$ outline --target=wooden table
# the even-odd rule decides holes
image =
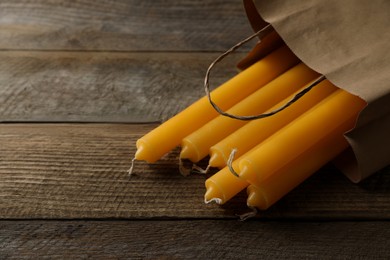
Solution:
[[[134,1],[87,1],[1,0],[0,5],[0,207],[0,258],[145,258],[158,259],[297,258],[390,258],[390,169],[386,168],[359,184],[353,184],[331,165],[326,166],[271,208],[250,221],[240,222],[236,215],[247,212],[244,192],[222,207],[203,204],[204,182],[207,176],[202,175],[180,176],[177,166],[177,151],[172,152],[156,164],[136,163],[135,176],[129,178],[126,173],[135,150],[135,140],[164,120],[175,114],[203,95],[202,82],[207,65],[221,52],[251,33],[239,0],[221,1]],[[232,60],[220,65],[213,75],[212,82],[216,85],[233,76],[236,70]],[[249,47],[231,57],[237,62]]]

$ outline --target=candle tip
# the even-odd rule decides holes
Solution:
[[[247,199],[247,205],[248,207],[252,207],[256,206],[257,202],[257,196],[255,192],[251,191],[247,192],[249,193]]]
[[[247,189],[248,196],[247,201],[247,205],[249,208],[253,208],[255,207],[261,209],[266,209],[267,207],[267,202],[263,195],[259,189],[252,185],[249,185]]]
[[[144,155],[146,151],[144,146],[143,145],[139,145],[137,148],[137,150],[134,157],[137,160],[144,160]]]
[[[199,160],[195,160],[194,156],[196,152],[195,150],[195,153],[193,148],[186,144],[183,144],[181,148],[180,157],[180,159],[187,159],[193,162],[197,162]]]
[[[222,198],[223,196],[219,190],[213,185],[209,185],[211,186],[208,186],[205,194],[204,199],[205,204],[210,204],[208,203],[214,202],[220,205],[224,203],[223,199]]]
[[[181,148],[180,154],[180,158],[183,159],[189,158],[188,157],[188,156],[190,152],[189,151],[189,147],[185,145],[184,144]]]
[[[209,162],[210,167],[213,167],[222,168],[226,166],[226,163],[221,156],[216,153],[213,153],[213,151],[210,157]]]
[[[252,183],[256,182],[256,176],[255,174],[251,174],[253,173],[250,169],[250,168],[245,165],[241,168],[240,166],[240,171],[237,173],[240,178],[247,181],[248,182],[254,184]]]

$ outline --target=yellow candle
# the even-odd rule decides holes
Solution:
[[[213,201],[219,204],[223,204],[248,186],[249,184],[248,182],[237,177],[231,173],[228,167],[226,167],[221,170],[206,180],[205,184],[206,188],[205,199],[205,203],[209,203],[209,202]],[[233,167],[238,167],[237,159],[233,164]]]
[[[137,141],[137,151],[134,157],[138,160],[145,160],[149,162],[155,162],[165,154],[180,144],[182,138],[188,135],[218,115],[209,103],[207,97],[204,97],[144,136]],[[241,100],[285,71],[289,68],[298,63],[298,59],[291,52],[287,47],[283,46],[245,70],[213,91],[211,95],[213,99],[222,109],[226,110]]]
[[[365,101],[343,90],[339,89],[285,127],[270,137],[239,162],[239,173],[240,177],[255,185],[261,183],[281,168],[303,153],[324,138],[332,139],[349,130],[352,126],[340,130],[340,133],[334,131],[338,127],[348,121],[356,118],[358,114],[366,104]],[[301,164],[307,163],[303,158]]]
[[[339,135],[335,138],[325,138],[309,149],[305,151],[290,163],[286,165],[263,181],[257,185],[250,185],[247,189],[248,196],[247,203],[248,207],[255,207],[264,210],[268,208],[301,183],[325,164],[336,156],[349,146],[347,142],[341,133],[346,128],[351,128],[355,120],[351,120],[334,131]]]
[[[209,165],[212,167],[216,167],[221,168],[225,167],[231,151],[233,148],[237,149],[236,156],[239,157],[251,149],[256,145],[267,139],[271,135],[318,103],[338,88],[325,79],[315,87],[298,101],[284,110],[270,117],[252,121],[242,127],[221,141],[210,148],[210,156]],[[290,100],[297,93],[295,93],[289,97],[270,109],[268,112],[272,111],[280,107]],[[302,90],[301,88],[298,92]]]
[[[300,63],[252,94],[235,105],[226,112],[237,115],[250,115],[262,113],[280,101],[293,93],[307,83],[315,79],[319,75],[302,63]],[[182,151],[179,157],[191,160],[193,162],[197,162],[208,155],[210,147],[247,123],[249,122],[235,119],[220,115],[203,126],[199,129],[183,139],[182,144]]]

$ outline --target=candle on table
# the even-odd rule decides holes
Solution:
[[[180,144],[182,138],[188,135],[218,115],[209,103],[207,97],[203,97],[192,105],[167,121],[144,136],[136,141],[137,151],[135,155],[135,159],[140,160],[145,160],[149,162],[155,162],[171,150]],[[240,73],[236,76],[220,86],[211,93],[212,98],[222,109],[226,110],[238,102],[288,69],[298,63],[298,60],[285,45],[270,54]]]
[[[358,114],[365,106],[366,102],[358,97],[339,89],[326,98],[318,104],[276,133],[270,137],[244,158],[240,160],[238,173],[240,177],[255,185],[261,183],[281,168],[288,164],[294,159],[324,138],[336,138],[341,134],[349,130],[353,126],[348,126],[339,133],[333,130],[348,121],[356,118]],[[303,157],[301,163],[307,163]]]
[[[335,157],[348,147],[348,144],[342,133],[345,129],[352,128],[355,120],[350,120],[347,123],[334,131],[339,135],[334,138],[325,138],[309,149],[305,151],[292,161],[271,175],[266,179],[256,185],[250,185],[247,189],[248,198],[247,203],[248,207],[255,207],[259,209],[264,210],[268,208],[301,183],[324,165]]]
[[[262,113],[280,101],[293,93],[307,83],[318,77],[318,74],[302,63],[300,63],[267,84],[232,107],[226,112],[236,115],[250,115]],[[182,141],[182,150],[179,157],[183,159],[188,159],[196,163],[208,155],[210,147],[249,122],[235,119],[220,115],[207,123],[199,129],[187,136]]]
[[[233,148],[237,149],[236,157],[239,157],[251,149],[258,144],[265,140],[274,133],[322,100],[338,88],[326,80],[324,80],[306,94],[298,101],[284,110],[270,117],[252,121],[245,125],[210,148],[210,156],[209,165],[212,167],[216,167],[221,168],[225,167],[230,154]],[[295,93],[273,107],[268,112],[272,111],[285,104],[292,99]],[[301,88],[298,92],[302,90]]]

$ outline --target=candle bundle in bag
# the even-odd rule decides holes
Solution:
[[[320,40],[328,33],[322,26],[327,24],[323,15],[314,16],[319,11],[329,15],[334,11],[332,4],[337,5],[336,1],[329,1],[330,7],[320,1],[298,1],[295,9],[287,8],[288,4],[283,1],[268,2],[259,1],[258,6],[277,30],[269,33],[248,55],[239,65],[244,71],[212,92],[211,97],[228,113],[266,113],[278,107],[289,100],[312,83],[319,74],[324,74],[330,81],[324,80],[293,105],[273,116],[272,120],[254,124],[241,122],[219,116],[207,102],[206,97],[200,100],[179,114],[137,141],[137,152],[134,158],[153,162],[181,142],[183,147],[181,157],[196,162],[210,154],[210,165],[223,169],[206,181],[205,202],[215,201],[221,205],[241,190],[248,186],[248,206],[266,209],[326,163],[344,151],[339,157],[341,167],[352,181],[356,182],[389,164],[390,144],[386,134],[390,132],[389,99],[390,95],[387,71],[377,66],[389,57],[387,53],[379,57],[377,51],[355,50],[351,46],[341,47],[341,51],[335,50],[343,42],[331,41],[325,36],[325,48]],[[244,0],[244,5],[253,28],[257,31],[268,24],[260,17],[253,0]],[[309,24],[307,28],[299,24],[299,28],[289,28],[296,23],[290,21],[302,15]],[[227,160],[227,151],[236,147],[242,148],[238,157]],[[253,143],[245,135],[255,133],[263,128],[270,131],[264,131],[253,139]],[[297,64],[299,60],[285,47],[284,40],[304,63]],[[187,127],[188,116],[194,117],[197,124],[191,124],[191,128]],[[245,94],[235,95],[235,91],[247,88]],[[356,84],[352,78],[357,72],[360,82]],[[245,145],[240,146],[239,139],[246,137]],[[344,160],[351,157],[351,150],[356,155],[353,160]],[[379,78],[375,79],[369,77],[378,72]],[[378,43],[381,50],[385,43]],[[313,20],[319,24],[312,27]],[[349,24],[352,18],[345,18]],[[230,168],[224,167],[227,162]]]

